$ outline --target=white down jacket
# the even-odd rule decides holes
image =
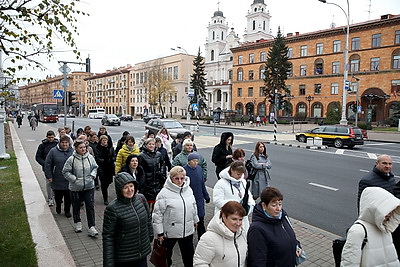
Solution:
[[[351,266],[349,267],[389,267],[400,266],[395,248],[393,244],[391,233],[397,228],[400,222],[400,200],[386,190],[379,187],[368,187],[362,191],[360,202],[360,214],[357,221],[365,226],[368,240],[362,250],[361,248],[365,234],[363,227],[359,224],[354,224],[349,230],[347,236],[347,240],[343,249],[341,265],[343,267]],[[389,220],[385,220],[385,216],[390,214]]]
[[[153,228],[155,236],[162,233],[167,238],[183,238],[193,234],[195,230],[194,226],[199,220],[197,213],[197,207],[193,192],[189,185],[190,183],[190,178],[186,177],[185,183],[180,187],[173,183],[169,177],[161,190],[157,195],[153,215],[152,213]]]
[[[215,213],[219,213],[219,212],[223,205],[229,201],[236,201],[241,203],[245,193],[246,181],[243,174],[240,179],[236,179],[231,177],[228,171],[230,167],[223,169],[219,174],[221,179],[215,184],[213,191],[213,202],[215,206]],[[249,214],[247,215],[251,215],[254,207],[255,206],[255,202],[251,193],[249,189],[249,194],[248,203],[250,207]],[[249,228],[249,224],[248,216],[243,217],[243,225],[246,230],[250,229]],[[238,183],[240,184],[239,189],[233,185]]]
[[[210,266],[227,267],[238,267],[245,266],[247,250],[247,233],[243,227],[238,230],[235,234],[227,228],[220,217],[220,212],[217,212],[208,225],[206,233],[202,235],[200,240],[196,248],[193,262],[196,267]]]

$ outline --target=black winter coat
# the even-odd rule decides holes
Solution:
[[[226,156],[231,155],[232,155],[232,148],[231,146],[227,148],[226,147],[226,140],[230,137],[232,137],[231,145],[233,145],[233,141],[234,137],[232,133],[230,132],[225,132],[221,134],[221,136],[220,143],[214,147],[212,155],[212,162],[215,164],[216,168],[216,173],[218,174],[224,169],[230,165],[233,161],[232,159],[227,159]]]
[[[247,241],[248,243],[248,267],[263,267],[267,266],[282,267],[294,267],[296,260],[296,249],[297,245],[300,245],[296,238],[295,234],[288,220],[286,212],[282,210],[282,219],[271,218],[267,217],[264,212],[260,203],[254,207],[252,222],[248,231]]]
[[[109,135],[107,131],[106,130],[104,134],[99,133],[101,132],[99,130],[97,134],[97,135],[99,139],[101,135],[103,135],[107,136],[108,140],[107,145],[109,147],[113,147],[113,144],[111,136]]]
[[[114,148],[112,147],[105,147],[98,143],[95,150],[94,151],[95,155],[95,159],[98,166],[97,173],[101,181],[110,184],[112,183],[112,180],[115,173],[115,155]]]
[[[47,156],[51,149],[57,145],[58,143],[58,139],[54,139],[54,141],[53,142],[49,142],[46,137],[46,139],[43,139],[41,144],[38,147],[35,158],[38,163],[42,166],[42,170],[45,171],[45,161]]]
[[[164,161],[160,152],[153,152],[149,151],[146,147],[143,147],[143,151],[139,155],[139,165],[143,168],[145,175],[145,180],[143,185],[141,188],[141,192],[143,193],[147,200],[155,200],[157,195],[163,187],[166,179],[166,170]]]
[[[169,158],[167,150],[163,147],[163,144],[161,144],[161,146],[157,148],[156,147],[156,151],[159,151],[161,154],[165,163],[165,165],[167,169],[167,171],[171,170],[172,166]]]
[[[147,202],[144,196],[135,192],[134,196],[130,199],[126,198],[122,195],[122,187],[126,184],[132,181],[137,189],[137,183],[132,176],[127,173],[119,173],[115,179],[115,187],[117,196],[105,209],[102,235],[103,237],[103,266],[113,266],[118,263],[140,260],[146,258],[151,251],[151,242],[153,238],[153,234],[151,216]]]
[[[46,179],[52,178],[51,188],[54,190],[69,190],[69,182],[63,177],[62,170],[66,161],[73,153],[74,149],[70,147],[66,150],[61,150],[58,145],[51,149],[46,158],[45,163],[45,175]]]

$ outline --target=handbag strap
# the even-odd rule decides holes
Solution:
[[[365,226],[361,223],[359,222],[355,222],[355,224],[359,224],[363,227],[365,235],[362,243],[361,250],[363,249],[368,241],[367,231]]]

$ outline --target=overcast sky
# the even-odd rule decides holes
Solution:
[[[181,46],[187,50],[189,54],[197,54],[199,46],[203,54],[207,33],[207,27],[214,12],[219,8],[223,13],[230,27],[234,27],[236,33],[242,38],[243,33],[246,26],[246,15],[254,0],[204,0],[200,1],[184,0],[171,0],[167,1],[155,0],[150,1],[128,0],[81,0],[80,9],[89,13],[90,17],[80,17],[78,26],[80,34],[76,39],[79,48],[82,54],[83,61],[90,53],[91,63],[91,71],[97,73],[129,64],[133,65],[137,63],[173,54],[171,47]],[[335,22],[336,26],[346,25],[346,19],[344,13],[336,6],[321,3],[317,0],[264,0],[271,15],[270,27],[275,36],[279,25],[284,34],[291,32],[305,33],[329,28],[331,23]],[[350,4],[350,23],[355,23],[379,18],[382,14],[400,14],[400,0],[348,0]],[[49,67],[48,72],[44,73],[35,72],[35,77],[44,79],[47,74],[54,75],[60,75],[58,60],[77,61],[69,52],[56,53],[54,62],[50,63],[43,62]],[[330,0],[342,6],[347,11],[347,0]],[[69,65],[72,70],[85,70],[82,66]],[[59,46],[58,50],[68,49]]]

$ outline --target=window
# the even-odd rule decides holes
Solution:
[[[323,44],[322,43],[318,43],[316,46],[316,54],[319,55],[323,54]]]
[[[352,59],[354,60],[350,60],[350,71],[353,72],[357,72],[359,71],[360,61],[359,59]]]
[[[260,55],[260,61],[266,61],[266,52],[261,52]]]
[[[288,48],[287,58],[288,56],[288,58],[292,58],[293,54],[292,48]]]
[[[242,81],[243,79],[243,70],[244,69],[240,68],[239,67],[237,75],[237,79],[238,81]]]
[[[217,90],[217,100],[219,103],[222,99],[222,94],[221,90]]]
[[[396,31],[395,34],[395,44],[400,44],[400,30],[398,31]]]
[[[301,46],[301,51],[300,56],[305,57],[303,56],[307,56],[307,46]]]
[[[320,75],[323,74],[323,60],[320,58],[319,58],[315,60],[315,73],[316,75]]]
[[[301,65],[300,68],[300,76],[306,76],[306,65]]]
[[[249,63],[254,63],[254,54],[250,54],[249,57]]]
[[[396,54],[398,55],[394,55],[393,58],[393,64],[392,62],[393,69],[400,69],[400,54]]]
[[[341,41],[339,40],[335,40],[333,43],[333,52],[340,52],[341,50]]]
[[[321,84],[315,84],[314,87],[314,94],[318,95],[321,94]]]
[[[178,66],[174,66],[174,78],[173,76],[174,80],[178,79]]]
[[[380,47],[381,45],[381,34],[376,34],[372,35],[372,47]]]
[[[265,66],[261,66],[260,69],[259,78],[261,79],[265,79]]]
[[[214,59],[214,52],[215,54],[214,50],[211,50],[211,61],[215,60]]]
[[[253,95],[253,87],[249,87],[248,90],[248,97],[252,97]]]
[[[338,83],[332,83],[331,86],[331,94],[333,95],[337,95],[339,91],[339,87]]]
[[[249,76],[248,75],[249,79],[249,80],[253,80],[254,78],[254,71],[252,70],[250,70],[248,74]]]
[[[171,80],[172,78],[172,67],[168,67],[168,79]]]
[[[380,66],[380,58],[371,58],[370,66],[370,70],[372,71],[379,70]]]
[[[303,83],[302,85],[299,85],[299,95],[305,95],[306,93],[306,87]]]
[[[332,74],[338,74],[340,71],[340,62],[333,62],[332,65]]]
[[[259,94],[260,97],[265,96],[266,96],[265,91],[265,87],[260,87]]]
[[[242,97],[242,88],[238,88],[237,91],[237,95],[238,97]]]
[[[243,64],[243,56],[238,56],[238,64]]]
[[[230,70],[228,72],[228,79],[231,80],[232,80],[233,76],[233,72],[234,71]]]
[[[360,38],[358,37],[354,37],[356,38],[352,38],[351,46],[351,50],[359,50],[360,48]]]

